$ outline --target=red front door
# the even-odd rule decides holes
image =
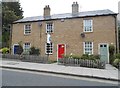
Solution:
[[[58,44],[58,59],[64,58],[63,57],[64,54],[65,56],[65,44]]]

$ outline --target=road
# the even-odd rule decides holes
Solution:
[[[46,73],[35,72],[25,71],[20,70],[6,69],[2,69],[2,86],[117,86],[117,82],[108,81],[104,80],[101,80],[89,78],[76,77],[72,76],[67,76],[54,74]]]

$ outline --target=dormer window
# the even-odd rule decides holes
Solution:
[[[53,33],[53,28],[54,28],[53,26],[53,22],[49,22],[51,23],[46,23],[46,33]]]

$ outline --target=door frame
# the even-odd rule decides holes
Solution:
[[[64,44],[65,48],[65,56],[66,54],[66,44],[62,43],[58,43],[60,44],[57,44],[57,63],[58,61],[58,45],[63,44]]]
[[[19,44],[14,44],[13,45],[13,56],[14,54],[14,47],[17,45],[19,46]]]
[[[100,56],[100,45],[104,45],[103,44],[107,45],[107,50],[108,54],[107,52],[108,56],[108,64],[109,62],[109,44],[107,43],[99,43],[98,46],[98,53]]]

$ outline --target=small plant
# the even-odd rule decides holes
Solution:
[[[5,54],[10,52],[10,49],[6,47],[4,48],[2,48],[2,53]]]
[[[116,58],[120,59],[120,53],[116,54],[115,53],[115,58]]]
[[[83,60],[88,59],[89,59],[89,55],[87,54],[83,54],[81,57],[81,59],[85,59]]]
[[[113,65],[118,68],[119,67],[120,59],[116,58],[113,62]]]
[[[40,54],[40,50],[38,48],[32,47],[30,49],[30,55],[39,55]]]
[[[73,55],[72,58],[75,59],[81,59],[81,57],[76,55]]]

